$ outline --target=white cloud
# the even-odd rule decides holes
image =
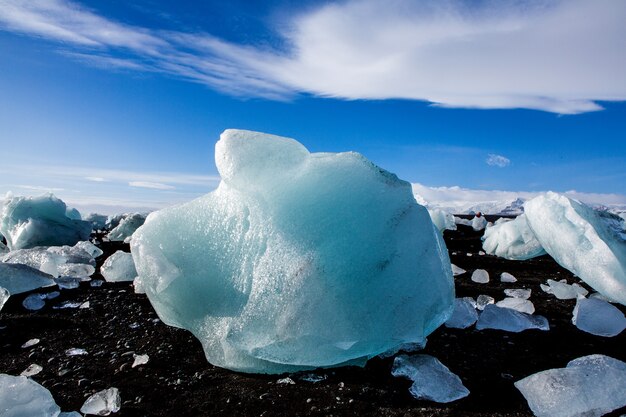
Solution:
[[[142,181],[132,181],[127,184],[132,187],[144,188],[160,190],[172,190],[176,188],[173,186],[161,183]]]
[[[97,182],[106,182],[106,179],[101,177],[86,176],[85,179],[90,181]]]
[[[63,188],[55,187],[51,187],[35,185],[15,185],[15,187],[28,190],[34,191],[51,192],[55,192],[62,191],[65,189]]]
[[[205,33],[189,33],[155,30],[114,22],[68,0],[0,0],[0,28],[63,42],[78,50],[70,53],[81,60],[108,68],[121,68],[167,73],[235,95],[283,99],[302,93],[347,99],[381,99],[396,98],[424,100],[439,106],[493,109],[524,108],[567,114],[601,110],[597,101],[626,100],[626,55],[623,41],[626,37],[626,2],[609,0],[542,0],[534,2],[503,1],[465,2],[458,0],[427,0],[416,2],[408,0],[351,0],[323,5],[280,23],[287,51],[230,43]]]
[[[502,168],[507,166],[510,165],[511,160],[501,155],[493,154],[488,154],[488,158],[486,159],[486,163],[491,166],[496,166]]]

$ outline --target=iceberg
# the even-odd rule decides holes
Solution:
[[[64,202],[51,194],[35,197],[15,197],[9,193],[5,198],[0,217],[0,231],[6,238],[8,247],[12,250],[30,248],[38,246],[73,245],[79,241],[88,239],[91,232],[91,223],[71,218],[66,215],[67,208]]]
[[[60,414],[60,409],[53,398],[50,391],[31,379],[24,376],[13,376],[6,374],[0,374],[0,416],[5,417],[56,417]]]
[[[516,382],[515,387],[522,393],[535,416],[542,417],[573,417],[578,416],[597,417],[601,416],[626,405],[626,363],[607,356],[596,354],[579,358],[569,362],[565,368],[552,369],[536,373]]]
[[[85,216],[83,220],[90,222],[92,226],[92,229],[96,231],[99,230],[104,230],[107,222],[108,216],[96,213],[90,213],[86,216]]]
[[[137,275],[132,254],[119,250],[107,258],[101,267],[100,272],[107,282],[129,281],[133,281]]]
[[[142,225],[143,225],[146,219],[146,215],[139,213],[132,213],[134,214],[129,214],[122,218],[119,223],[114,229],[110,231],[107,237],[110,241],[125,241],[128,237],[132,236],[135,231]]]
[[[556,262],[576,275],[600,293],[626,306],[626,233],[622,226],[622,218],[606,211],[597,211],[579,202],[558,194],[550,192],[526,202],[524,206],[528,224],[547,253],[554,258]]]
[[[484,233],[482,247],[486,253],[511,260],[525,260],[547,254],[530,228],[526,219],[526,215],[522,214],[512,221],[499,223],[487,228]]]
[[[163,322],[189,330],[200,340],[209,363],[242,372],[278,373],[349,364],[363,365],[367,359],[407,343],[424,343],[425,337],[447,320],[453,310],[454,290],[450,260],[440,232],[434,226],[426,209],[415,202],[410,185],[356,153],[311,153],[296,140],[247,131],[226,130],[216,144],[215,159],[222,181],[215,191],[190,202],[151,213],[131,241],[131,250],[142,287]]]
[[[43,287],[54,285],[53,277],[34,268],[20,264],[4,263],[0,262],[0,286],[6,289],[12,295],[19,294]]]
[[[443,210],[436,208],[428,209],[429,214],[434,224],[441,233],[445,230],[456,230],[457,228],[455,221],[455,219],[453,215]]]
[[[476,325],[476,329],[480,330],[485,329],[494,329],[512,332],[519,332],[530,329],[549,330],[549,325],[547,320],[544,316],[526,314],[509,308],[500,307],[495,305],[487,305],[482,312]]]
[[[597,299],[583,299],[578,300],[573,313],[572,323],[581,330],[598,336],[611,337],[618,335],[626,328],[626,318],[622,312],[616,307],[605,301]]]

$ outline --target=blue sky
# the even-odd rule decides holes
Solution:
[[[106,212],[159,207],[187,200],[213,189],[219,180],[213,161],[213,145],[225,128],[251,129],[295,138],[314,152],[355,150],[404,179],[434,187],[451,186],[485,190],[539,191],[626,194],[626,3],[613,1],[430,1],[258,2],[136,1],[0,0],[0,190],[25,195],[51,191],[77,206]]]

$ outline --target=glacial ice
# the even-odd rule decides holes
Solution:
[[[25,349],[36,345],[40,343],[40,339],[36,338],[32,338],[34,339],[30,339],[21,346],[21,348]]]
[[[480,231],[486,228],[488,222],[487,221],[484,216],[479,216],[477,215],[472,219],[471,223],[471,227],[472,227],[474,231]]]
[[[14,250],[5,255],[0,259],[4,262],[27,265],[40,270],[55,277],[63,276],[80,277],[87,277],[91,275],[95,272],[95,257],[102,255],[102,251],[94,245],[86,241],[82,241],[73,246],[56,246]]]
[[[10,293],[6,288],[0,287],[0,311],[1,311],[4,305],[10,296]]]
[[[517,288],[519,289],[505,289],[504,292],[508,297],[516,298],[529,299],[532,293],[532,289],[521,289]]]
[[[60,409],[53,398],[51,392],[31,379],[24,376],[13,376],[6,374],[0,374],[0,416],[5,417],[57,417],[60,411]]]
[[[8,247],[12,250],[30,248],[38,246],[73,245],[79,241],[88,239],[91,232],[91,223],[66,217],[66,206],[64,202],[51,194],[44,195],[37,197],[20,197],[7,194],[0,215],[0,231],[6,238]]]
[[[291,139],[247,131],[226,130],[216,145],[216,164],[222,180],[216,191],[186,204],[151,213],[145,224],[134,233],[131,248],[140,281],[157,313],[165,323],[190,330],[202,343],[209,363],[244,372],[277,373],[338,365],[348,362],[361,365],[369,358],[409,342],[421,342],[453,313],[454,290],[450,262],[441,234],[436,230],[426,209],[415,202],[410,185],[356,153],[309,153],[305,147]]]
[[[448,403],[465,397],[469,395],[469,391],[463,384],[460,378],[452,372],[436,358],[428,355],[420,354],[411,356],[403,355],[397,356],[394,360],[392,371],[392,375],[396,377],[405,377],[413,381],[409,390],[412,396],[421,400],[427,400],[442,403]]]
[[[65,216],[73,220],[82,220],[81,214],[80,213],[76,208],[72,208],[68,207],[66,209]]]
[[[507,272],[503,272],[500,276],[500,281],[504,283],[512,283],[517,282],[517,281],[516,277],[511,274]]]
[[[495,303],[495,299],[493,297],[483,294],[482,294],[477,297],[475,308],[482,311],[487,305]]]
[[[135,368],[137,366],[143,365],[148,363],[149,359],[149,355],[146,354],[142,355],[133,354],[134,361],[132,365],[131,364],[131,368]]]
[[[480,330],[485,329],[494,329],[512,332],[519,332],[530,329],[549,330],[549,325],[547,319],[542,316],[523,313],[507,308],[499,307],[495,305],[487,305],[482,312],[476,325],[476,329]]]
[[[110,241],[125,241],[128,237],[132,236],[135,231],[142,225],[143,225],[146,219],[146,215],[141,213],[133,213],[127,215],[121,219],[118,225],[114,229],[110,231],[107,237]]]
[[[119,250],[106,259],[101,268],[100,271],[105,280],[109,282],[129,281],[133,281],[137,275],[132,255],[130,253]]]
[[[22,303],[23,307],[29,310],[34,311],[39,310],[45,306],[45,302],[42,294],[34,293],[36,294],[31,294],[26,297],[25,298]]]
[[[445,326],[451,328],[458,328],[462,329],[472,326],[478,319],[478,314],[476,310],[474,300],[469,297],[463,298],[455,298],[455,308],[450,318],[445,322]]]
[[[609,303],[598,299],[583,299],[578,299],[573,314],[572,323],[581,330],[598,336],[611,337],[618,335],[626,328],[626,318],[622,312],[617,308]]]
[[[540,284],[540,288],[546,293],[554,295],[556,298],[564,300],[569,299],[573,299],[581,297],[585,297],[588,293],[588,291],[577,283],[572,284],[568,284],[566,280],[556,281],[551,279],[547,279],[547,284]]]
[[[453,264],[451,264],[453,276],[461,275],[467,272],[467,271]]]
[[[565,368],[552,369],[536,373],[516,382],[515,387],[522,393],[536,417],[597,417],[601,416],[626,405],[626,363],[607,356],[596,354],[579,358],[569,362]]]
[[[83,220],[86,221],[90,222],[92,226],[92,230],[104,230],[107,222],[108,216],[96,213],[90,213],[86,216],[85,216]]]
[[[524,207],[529,225],[544,249],[561,265],[579,277],[597,291],[621,303],[626,305],[626,235],[622,226],[621,218],[609,212],[597,211],[579,202],[558,194],[549,192],[526,202]]]
[[[90,396],[84,403],[80,410],[82,413],[101,416],[107,416],[120,410],[121,406],[121,398],[119,394],[119,390],[116,388],[110,388],[98,392]]]
[[[0,262],[0,286],[8,290],[10,294],[14,295],[29,291],[43,287],[54,285],[54,282],[51,276],[31,267],[26,265]]]
[[[1,241],[2,236],[0,234],[0,256],[9,252],[9,250],[7,246]]]
[[[486,253],[511,260],[525,260],[546,254],[545,251],[530,228],[526,219],[526,215],[522,214],[512,221],[496,224],[487,228],[484,233],[482,246]]]
[[[476,269],[472,274],[470,279],[474,282],[483,284],[489,282],[489,275],[487,271],[483,269]]]
[[[496,306],[504,308],[508,308],[516,311],[528,314],[534,314],[535,310],[534,304],[530,300],[521,298],[512,297],[508,297],[495,303]]]
[[[428,209],[429,214],[433,223],[441,233],[445,230],[456,230],[457,228],[453,215],[443,210],[436,208]]]
[[[39,374],[43,369],[43,367],[37,364],[30,364],[25,370],[21,372],[20,376],[30,377]]]

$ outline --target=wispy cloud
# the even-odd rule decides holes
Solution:
[[[86,176],[85,179],[90,181],[97,182],[106,182],[106,179],[101,177]]]
[[[465,2],[458,0],[413,2],[409,0],[353,0],[327,4],[291,17],[280,33],[288,50],[230,43],[206,33],[189,33],[152,29],[115,22],[69,0],[0,0],[0,28],[64,43],[64,54],[90,64],[106,68],[159,72],[206,85],[229,94],[283,100],[300,93],[347,99],[377,99],[398,98],[424,100],[439,106],[493,109],[523,108],[570,114],[601,110],[597,101],[626,100],[626,58],[623,41],[626,36],[626,2],[605,0],[542,0],[530,3],[507,0],[499,2]]]
[[[33,191],[49,192],[53,192],[64,191],[64,188],[54,187],[49,187],[37,185],[15,185],[16,189],[17,188]]]
[[[132,181],[127,184],[132,187],[144,188],[160,190],[173,190],[176,188],[173,186],[161,183],[141,181]]]
[[[495,154],[488,154],[488,156],[485,162],[489,165],[492,166],[496,166],[502,168],[507,166],[510,165],[511,160],[501,155]]]

